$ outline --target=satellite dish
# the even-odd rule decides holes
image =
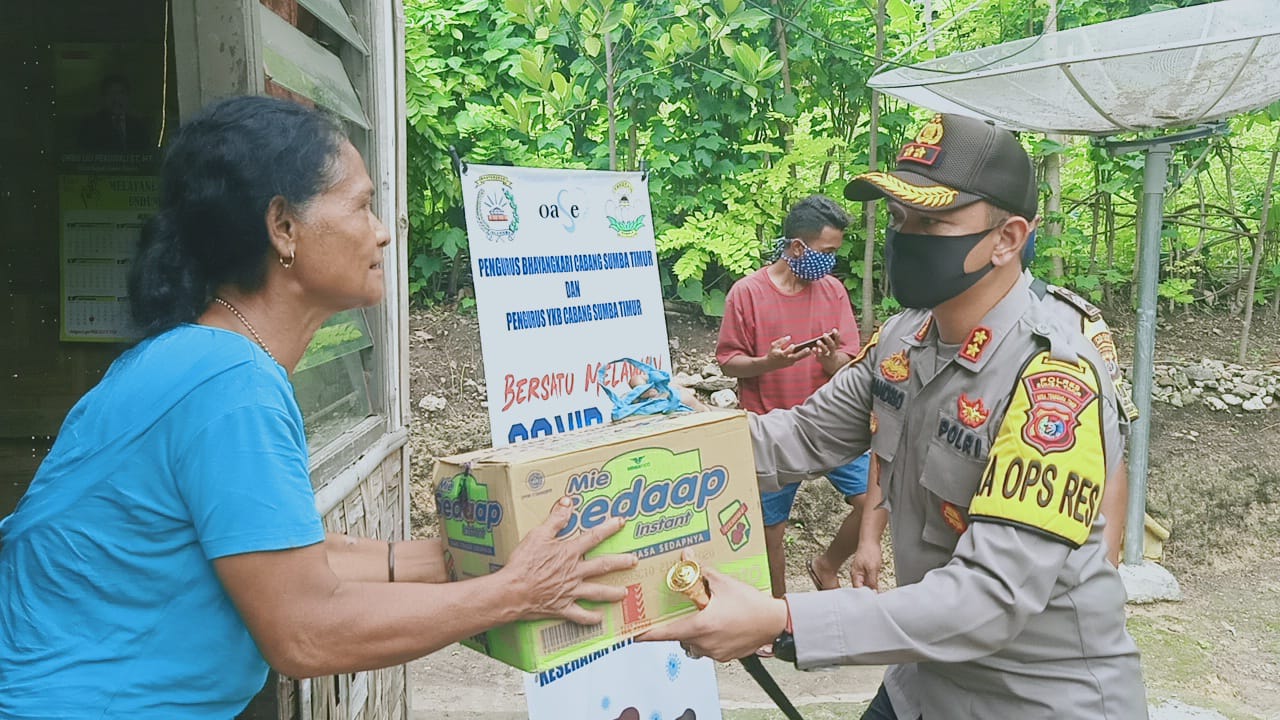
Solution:
[[[1228,0],[1137,16],[991,46],[877,74],[869,82],[870,87],[921,107],[991,120],[1012,129],[1062,133],[1103,135],[1147,129],[1181,127],[1217,120],[1266,106],[1280,97],[1280,3],[1276,0]]]

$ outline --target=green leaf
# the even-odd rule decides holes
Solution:
[[[529,0],[504,0],[503,6],[506,10],[514,15],[517,22],[523,21],[526,17],[527,10],[529,5]]]
[[[597,57],[600,53],[602,49],[602,40],[594,35],[586,37],[583,41],[583,47],[589,57]]]
[[[725,291],[718,288],[714,288],[705,294],[701,302],[701,306],[704,314],[713,317],[723,317],[725,312],[726,296]]]
[[[742,7],[742,0],[724,0],[723,5],[723,9],[726,15],[727,16],[735,13]]]
[[[1068,144],[1042,137],[1034,139],[1031,143],[1032,147],[1032,155],[1035,157],[1042,157],[1055,154],[1062,154],[1068,151],[1072,147]]]
[[[702,303],[705,296],[701,280],[689,280],[680,283],[677,289],[677,297],[688,302],[695,303]]]

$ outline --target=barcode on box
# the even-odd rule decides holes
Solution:
[[[586,640],[602,637],[604,633],[603,624],[584,625],[567,621],[547,627],[541,630],[541,643],[546,653],[554,653],[577,644]]]

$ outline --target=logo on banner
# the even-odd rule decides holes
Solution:
[[[606,206],[606,215],[610,228],[623,238],[632,238],[637,236],[644,226],[646,216],[638,213],[632,204],[631,199],[635,191],[633,186],[629,181],[623,180],[613,186],[614,199],[608,202]]]
[[[520,223],[517,204],[511,189],[511,182],[507,177],[496,174],[486,174],[475,180],[478,191],[476,202],[476,218],[479,225],[490,240],[495,242],[512,241]]]

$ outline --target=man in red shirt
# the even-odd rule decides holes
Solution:
[[[788,213],[783,225],[784,237],[778,241],[774,262],[735,283],[728,295],[717,346],[717,361],[725,375],[738,378],[741,408],[758,414],[799,405],[851,360],[860,347],[858,330],[846,287],[831,274],[850,216],[829,197],[814,195],[798,202]],[[827,477],[853,507],[826,551],[808,561],[809,572],[819,589],[838,587],[837,570],[856,551],[863,500],[867,489],[867,455],[847,466],[831,471]],[[784,534],[798,484],[790,484],[780,491],[761,496],[773,594],[779,598],[785,593]]]

